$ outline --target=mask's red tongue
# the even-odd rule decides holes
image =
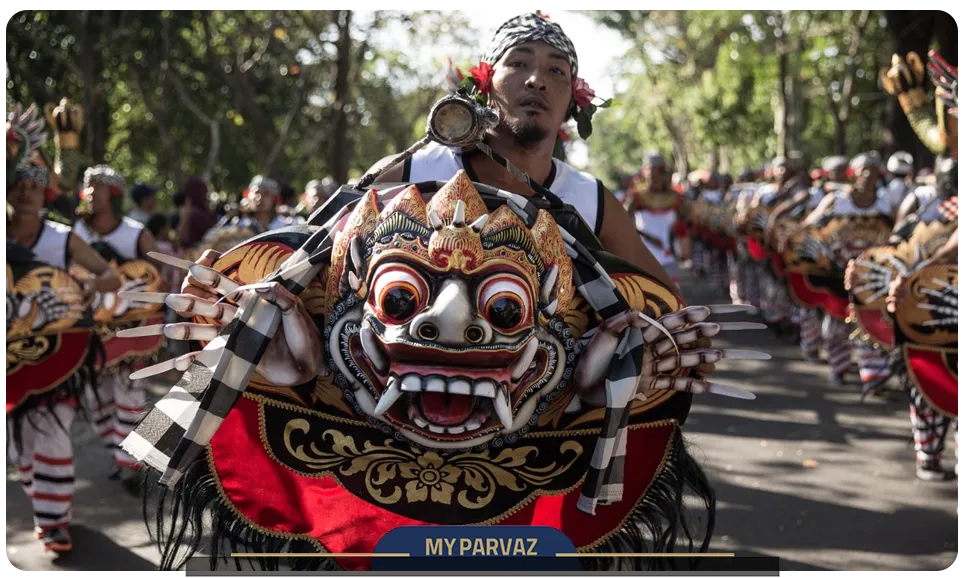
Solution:
[[[420,394],[422,412],[426,419],[438,425],[454,425],[466,421],[470,416],[474,403],[474,396],[454,394],[448,394],[440,392],[424,392]]]

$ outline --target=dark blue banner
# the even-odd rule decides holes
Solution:
[[[409,526],[395,529],[383,536],[376,546],[375,553],[385,555],[372,558],[372,570],[377,571],[575,571],[579,570],[578,557],[557,557],[557,554],[576,554],[576,548],[562,532],[553,528],[536,526]],[[390,554],[407,554],[407,557],[395,557]]]

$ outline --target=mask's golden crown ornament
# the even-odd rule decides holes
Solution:
[[[543,313],[550,315],[565,315],[573,296],[572,265],[556,222],[548,212],[541,209],[531,230],[506,204],[490,213],[478,191],[464,171],[460,171],[426,203],[417,187],[413,184],[397,194],[380,209],[377,191],[369,191],[358,203],[334,243],[331,269],[328,276],[330,287],[351,288],[361,297],[368,291],[363,278],[346,266],[346,259],[351,259],[355,269],[363,266],[354,260],[367,261],[361,271],[374,271],[381,262],[403,258],[437,273],[456,273],[469,276],[489,267],[497,267],[519,274],[528,281],[531,289],[542,297]],[[352,250],[352,241],[359,238],[369,254],[363,255],[359,244]]]

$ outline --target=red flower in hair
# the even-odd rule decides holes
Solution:
[[[594,97],[596,96],[594,90],[590,87],[586,81],[576,76],[572,81],[573,95],[576,105],[580,108],[584,108],[590,105]]]
[[[494,70],[492,66],[485,62],[480,62],[477,66],[470,69],[469,73],[474,79],[480,93],[484,95],[488,94],[491,88],[492,78],[494,74]]]

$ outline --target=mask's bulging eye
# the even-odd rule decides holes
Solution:
[[[409,267],[397,263],[380,268],[375,275],[372,292],[373,304],[377,315],[385,322],[398,324],[406,322],[421,310],[428,296],[428,286],[419,273]]]
[[[480,287],[478,305],[480,313],[486,318],[493,327],[502,332],[510,333],[519,330],[531,322],[532,317],[531,300],[527,286],[523,281],[514,275],[500,274],[487,279]]]

